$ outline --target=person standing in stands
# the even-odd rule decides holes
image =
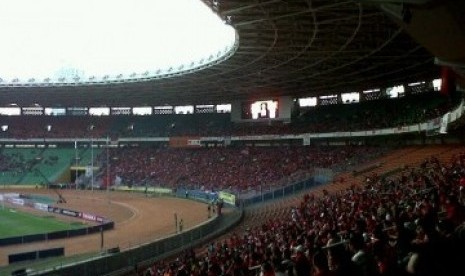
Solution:
[[[220,197],[217,201],[217,215],[220,216],[221,216],[222,212],[222,208],[224,203],[222,199]]]
[[[264,102],[260,104],[260,110],[258,114],[258,118],[268,118],[270,117],[270,113],[268,108],[268,104],[265,102]]]

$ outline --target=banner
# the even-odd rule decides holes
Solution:
[[[138,186],[136,187],[122,186],[119,186],[115,187],[115,190],[122,191],[126,191],[143,192],[147,191],[149,193],[168,194],[172,193],[172,189],[169,188],[153,187]]]
[[[44,211],[48,211],[48,205],[46,204],[36,202],[35,204],[34,202],[34,208],[38,210]]]
[[[201,142],[200,137],[170,137],[169,142],[169,146],[173,148],[196,148],[201,147]]]
[[[61,214],[64,215],[72,217],[81,217],[80,212],[75,211],[67,209],[63,209],[58,207],[48,206],[48,212],[53,213]]]
[[[450,121],[450,112],[449,112],[445,114],[444,114],[441,120],[440,128],[439,129],[439,133],[442,134],[447,134],[448,125]]]
[[[8,200],[9,202],[14,204],[23,206],[24,205],[24,201],[23,199],[15,198],[9,198]]]
[[[303,144],[304,146],[308,146],[311,145],[311,139],[309,135],[304,135],[303,138]]]
[[[393,131],[396,133],[402,133],[407,132],[409,131],[409,127],[407,126],[398,126],[398,128]]]
[[[446,66],[442,66],[441,71],[441,79],[442,81],[440,89],[440,94],[447,96],[455,92],[456,88],[456,78],[455,74],[451,68]]]
[[[148,191],[153,191],[154,193],[163,194],[168,194],[172,193],[172,189],[166,188],[153,188]]]
[[[218,195],[219,198],[223,200],[223,202],[224,202],[231,205],[235,205],[236,201],[236,196],[233,194],[226,192],[220,191]]]
[[[438,118],[433,119],[427,122],[426,131],[426,135],[429,136],[437,135],[439,129],[441,125],[441,118],[438,117]]]
[[[81,213],[81,218],[86,219],[84,220],[96,221],[96,216],[91,214],[83,213]]]
[[[61,213],[64,215],[74,217],[80,217],[80,212],[75,211],[66,209],[62,209]]]

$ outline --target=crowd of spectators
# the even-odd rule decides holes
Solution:
[[[8,157],[2,154],[0,156],[0,171],[2,174],[9,173],[17,173],[20,171],[22,171],[22,164],[12,160]]]
[[[311,173],[314,168],[333,168],[342,164],[348,165],[355,158],[362,156],[369,156],[381,150],[377,147],[339,146],[335,147],[299,146],[283,146],[279,147],[226,147],[187,149],[165,148],[125,148],[115,149],[110,152],[112,179],[119,177],[122,184],[137,185],[157,185],[167,187],[178,187],[203,188],[209,190],[229,189],[236,192],[254,189],[257,190],[268,189],[272,186],[290,184],[285,181],[296,181],[292,177],[298,174],[305,177],[305,173]],[[102,172],[106,172],[106,168],[102,167]]]
[[[13,152],[6,154],[3,150],[0,154],[0,172],[3,174],[18,175],[24,172],[30,170],[34,166],[37,161],[33,159],[26,158],[21,152]]]
[[[59,151],[55,149],[14,148],[4,148],[0,150],[0,182],[6,184],[31,184],[42,183],[45,177],[50,181],[54,181],[54,177],[56,177],[56,172],[65,169],[70,164],[65,161],[60,163],[64,159],[60,159]]]
[[[244,233],[231,233],[228,238],[210,243],[205,253],[196,254],[194,250],[188,250],[174,259],[159,261],[140,273],[146,275],[294,275],[316,276],[337,275],[401,275],[463,275],[463,262],[465,258],[465,206],[465,153],[461,153],[448,162],[442,162],[434,157],[427,159],[418,167],[412,168],[406,167],[397,175],[386,178],[375,175],[366,178],[366,182],[341,191],[332,193],[324,190],[322,196],[314,196],[311,192],[305,195],[299,205],[291,209],[288,214],[282,217],[277,216],[260,224],[247,228]]]

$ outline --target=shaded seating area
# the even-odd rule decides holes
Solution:
[[[0,184],[13,185],[47,185],[60,179],[65,174],[69,173],[70,166],[76,164],[76,151],[72,148],[45,148],[41,149],[37,148],[4,148],[0,154]],[[78,151],[79,163],[82,167],[90,164],[90,150],[86,149],[81,149]],[[95,150],[96,156],[101,150]]]
[[[37,138],[104,138],[108,136],[113,138],[136,137],[208,136],[236,136],[278,134],[319,133],[341,131],[354,131],[398,127],[420,123],[440,116],[459,104],[460,100],[459,96],[453,95],[446,97],[434,91],[424,91],[417,95],[411,95],[396,99],[382,98],[364,101],[359,103],[319,105],[314,107],[293,107],[291,122],[273,121],[261,121],[233,122],[231,113],[158,114],[141,116],[129,115],[95,116],[85,115],[77,116],[0,116],[1,129],[0,138],[22,139]]]

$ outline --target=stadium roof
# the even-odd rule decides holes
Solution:
[[[237,30],[239,45],[234,55],[217,65],[185,75],[135,83],[119,83],[84,86],[80,85],[37,87],[32,84],[25,87],[0,87],[0,106],[15,103],[22,106],[125,106],[226,103],[236,100],[253,100],[287,95],[298,97],[325,95],[333,93],[359,91],[372,88],[391,86],[438,76],[438,66],[434,64],[434,56],[415,41],[378,6],[352,1],[320,0],[202,0]]]

